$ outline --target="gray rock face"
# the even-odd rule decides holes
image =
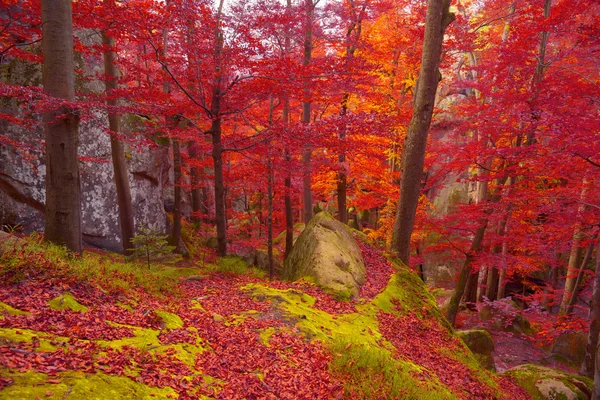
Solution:
[[[87,244],[115,251],[122,250],[121,238],[109,136],[107,115],[102,112],[92,112],[79,125],[79,148],[81,187],[83,240]],[[12,125],[0,119],[0,134],[22,145],[18,147],[0,143],[0,225],[11,227],[20,226],[25,233],[44,230],[45,179],[44,136],[41,124],[32,130]],[[165,232],[167,222],[163,198],[163,189],[167,184],[170,161],[167,147],[143,147],[139,149],[128,149],[129,174],[134,214],[135,227],[153,226]],[[12,60],[12,67],[1,70],[0,79],[11,84],[26,85],[38,85],[40,76],[39,67]],[[102,72],[102,60],[98,57],[88,57],[80,63],[91,76]],[[0,111],[15,115],[23,115],[23,105],[11,100],[0,103]],[[95,92],[104,90],[101,82],[93,80],[80,85],[79,89]],[[122,118],[124,132],[132,129],[126,118]]]
[[[321,212],[312,219],[297,240],[284,264],[282,276],[286,279],[295,280],[307,276],[313,277],[319,285],[340,292],[358,296],[359,287],[364,283],[366,270],[360,249],[347,226],[334,219],[327,213]]]
[[[87,244],[115,251],[122,250],[116,192],[111,158],[109,137],[105,130],[107,122],[105,115],[80,125],[80,166],[82,198],[82,221],[83,239]],[[44,229],[45,175],[45,159],[40,149],[31,152],[32,159],[28,160],[18,150],[4,145],[0,150],[0,224],[5,225],[21,225],[25,232],[40,231]],[[129,165],[132,200],[136,227],[153,226],[164,232],[166,228],[166,216],[163,204],[162,190],[166,183],[169,160],[167,149],[146,147],[139,151],[132,151]],[[27,132],[28,135],[42,139],[42,132]]]

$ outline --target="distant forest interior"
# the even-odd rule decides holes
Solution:
[[[104,399],[157,398],[204,399],[600,399],[600,2],[587,0],[0,0],[0,399]]]

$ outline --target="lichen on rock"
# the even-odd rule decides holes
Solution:
[[[578,400],[586,400],[590,398],[593,386],[593,382],[589,379],[585,377],[572,375],[545,367],[537,365],[529,364],[515,367],[505,372],[505,374],[516,379],[518,383],[527,390],[534,400],[553,400],[557,399]]]

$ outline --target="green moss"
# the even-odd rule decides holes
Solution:
[[[275,332],[275,330],[273,327],[269,327],[264,330],[261,331],[259,335],[263,344],[268,347],[270,347],[269,341],[271,337]]]
[[[43,271],[57,277],[65,276],[71,279],[90,282],[110,292],[129,293],[134,293],[140,289],[158,297],[173,296],[178,295],[177,287],[180,278],[198,274],[199,270],[195,267],[185,268],[163,265],[154,265],[152,269],[142,268],[138,264],[125,262],[120,254],[87,252],[80,256],[74,256],[63,247],[43,242],[41,236],[33,234],[19,241],[21,252],[0,252],[0,279],[18,281],[26,269],[39,269],[40,259],[47,260]],[[5,241],[0,245],[4,249],[14,245]]]
[[[24,311],[14,308],[6,303],[0,302],[0,316],[5,313],[11,315],[28,315],[29,313],[25,311]]]
[[[171,388],[153,388],[124,377],[116,377],[101,373],[91,374],[86,374],[79,372],[69,372],[61,373],[51,377],[45,374],[32,372],[21,373],[11,372],[0,369],[1,376],[15,380],[14,384],[3,389],[0,393],[0,399],[21,399],[25,400],[46,399],[90,400],[121,399],[178,398],[176,392]],[[53,382],[61,383],[48,383],[49,378]]]
[[[59,296],[49,301],[48,304],[51,309],[58,310],[69,310],[79,312],[87,312],[89,308],[79,303],[78,303],[71,293],[66,292]]]
[[[447,349],[441,349],[440,354],[448,358],[456,360],[469,368],[473,376],[480,382],[491,389],[495,392],[495,398],[502,398],[502,388],[498,386],[497,382],[494,378],[495,374],[490,371],[483,368],[480,361],[463,342],[460,342],[463,348],[458,350],[454,349],[453,350]]]
[[[226,256],[218,259],[216,264],[210,264],[203,267],[209,272],[220,272],[238,275],[252,276],[260,278],[266,278],[266,273],[258,268],[250,267],[244,259],[236,256]]]
[[[457,398],[443,385],[423,368],[405,360],[394,359],[388,350],[368,345],[349,345],[341,341],[336,341],[329,346],[334,358],[329,366],[333,373],[346,382],[345,388],[346,396],[359,399],[390,398],[440,400],[455,399]]]
[[[39,341],[39,345],[38,350],[44,352],[50,352],[54,351],[59,347],[54,343],[67,343],[69,339],[65,337],[56,336],[51,334],[26,329],[10,328],[0,328],[0,344],[19,343],[32,343],[36,337]]]
[[[593,386],[593,381],[586,377],[568,374],[563,372],[540,366],[530,364],[515,367],[504,374],[515,378],[518,384],[527,390],[534,400],[543,400],[548,398],[547,394],[551,393],[554,399],[568,398],[566,391],[570,391],[574,394],[576,399],[586,400],[588,397],[585,392],[591,393]]]
[[[168,312],[164,311],[156,311],[156,313],[161,320],[164,324],[166,329],[176,329],[181,328],[185,325],[178,315]]]
[[[115,304],[118,306],[122,308],[131,312],[135,312],[134,311],[133,307],[127,304],[123,303],[119,301]]]
[[[314,308],[315,299],[311,296],[294,289],[281,290],[258,284],[249,284],[241,289],[253,292],[253,296],[271,301],[310,338],[325,343],[331,350],[334,356],[330,366],[333,373],[339,375],[346,383],[347,395],[366,399],[378,397],[378,393],[387,393],[390,398],[438,399],[454,399],[454,395],[430,373],[406,360],[393,358],[394,347],[379,332],[378,315],[381,311],[399,314],[415,312],[425,318],[435,319],[448,329],[448,334],[452,335],[453,331],[438,309],[434,297],[429,293],[421,280],[414,274],[403,267],[398,267],[397,273],[392,276],[385,290],[370,302],[357,305],[357,313],[334,315]],[[441,353],[462,363],[471,369],[475,377],[499,394],[500,389],[493,378],[493,374],[480,368],[479,362],[463,343],[464,348],[462,352],[442,348]],[[268,337],[271,332],[263,331],[261,337],[265,343],[263,335]],[[382,387],[383,392],[377,392],[377,387]],[[373,382],[366,386],[364,382]]]

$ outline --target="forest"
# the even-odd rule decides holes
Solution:
[[[600,399],[600,2],[587,0],[0,0],[0,399],[453,399]]]

